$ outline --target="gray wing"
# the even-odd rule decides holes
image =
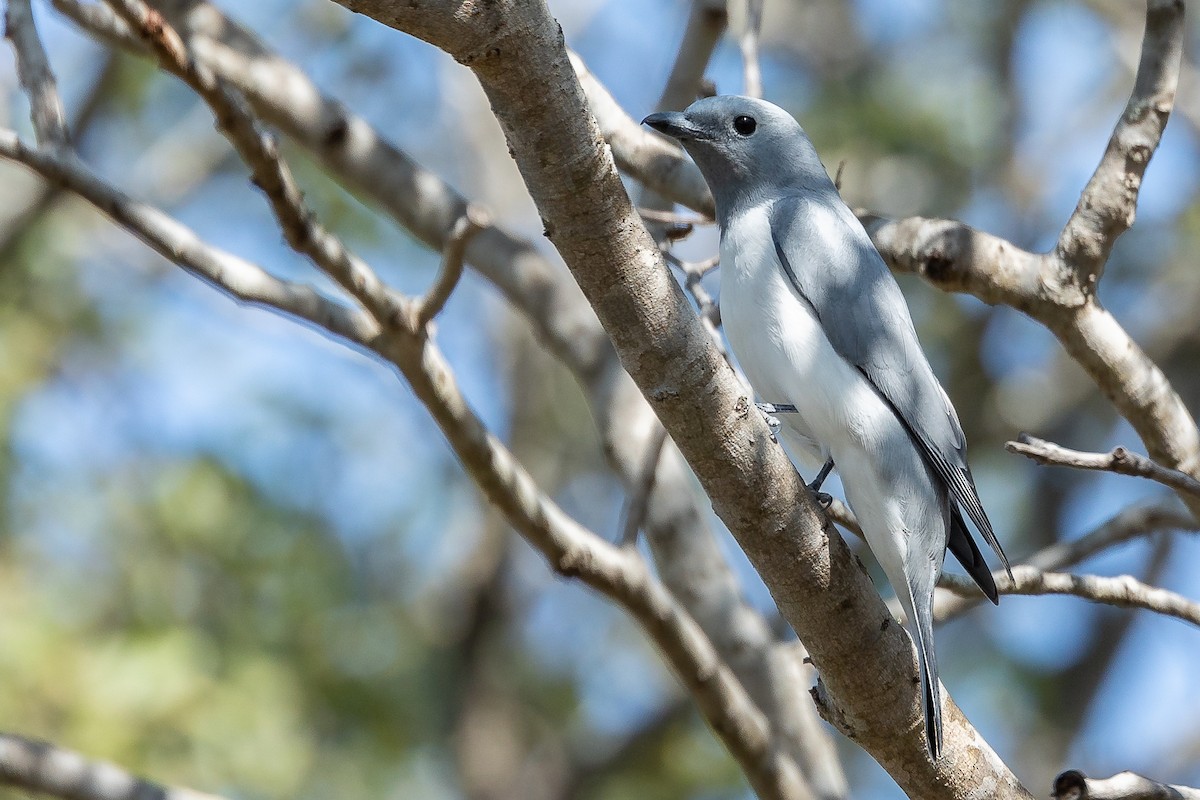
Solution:
[[[892,408],[918,444],[925,458],[1007,568],[1008,562],[982,506],[967,463],[965,438],[956,414],[920,347],[903,294],[858,220],[830,187],[828,195],[788,195],[774,202],[769,218],[776,255],[797,291],[813,309],[834,349],[858,368]]]

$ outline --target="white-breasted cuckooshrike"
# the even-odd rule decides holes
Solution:
[[[999,601],[995,582],[963,519],[964,510],[1007,569],[1009,565],[980,501],[966,459],[966,442],[955,411],[922,352],[903,294],[861,224],[842,200],[801,126],[783,109],[764,101],[735,95],[701,99],[682,112],[652,114],[644,123],[680,141],[699,167],[713,193],[720,232],[721,316],[730,346],[760,400],[794,405],[796,412],[782,415],[780,434],[795,456],[823,466],[812,488],[817,489],[832,461],[841,477],[847,499],[874,554],[899,597],[917,650],[928,748],[935,761],[942,748],[941,696],[932,632],[932,595],[947,547],[993,602]]]

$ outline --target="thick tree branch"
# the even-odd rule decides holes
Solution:
[[[558,28],[541,3],[528,1],[483,5],[437,2],[415,9],[382,0],[342,0],[346,6],[440,46],[474,71],[488,96],[549,234],[602,320],[621,357],[701,481],[712,502],[770,588],[785,617],[797,631],[841,708],[845,729],[875,756],[912,796],[1027,797],[1016,780],[948,699],[946,754],[935,766],[925,754],[911,645],[899,626],[880,624],[891,617],[838,536],[828,536],[819,513],[782,450],[776,446],[671,277],[630,204],[569,63]]]
[[[30,0],[8,0],[5,15],[5,36],[11,41],[17,57],[18,78],[30,101],[31,118],[37,139],[41,146],[65,146],[69,140],[63,107],[57,88],[57,84],[35,25]]]
[[[22,790],[48,795],[66,800],[183,800],[222,800],[216,796],[184,788],[168,787],[135,776],[110,763],[90,760],[80,754],[46,742],[36,741],[12,734],[0,733],[0,783]]]
[[[1200,800],[1200,789],[1160,783],[1131,772],[1123,772],[1106,779],[1089,778],[1077,770],[1071,770],[1056,776],[1051,797],[1055,800]]]
[[[1067,466],[1087,470],[1108,472],[1153,480],[1179,492],[1200,496],[1200,481],[1185,473],[1164,467],[1143,456],[1132,452],[1123,447],[1118,447],[1108,453],[1091,453],[1074,450],[1022,433],[1016,441],[1006,442],[1006,450],[1023,455],[1040,464],[1047,465]]]

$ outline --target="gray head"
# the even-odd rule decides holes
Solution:
[[[789,190],[832,190],[832,184],[809,139],[795,119],[780,107],[765,101],[741,96],[718,96],[698,100],[684,111],[652,114],[642,122],[680,141],[700,169],[713,192],[719,218],[723,220],[738,206]]]

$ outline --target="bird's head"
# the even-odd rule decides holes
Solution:
[[[682,112],[655,113],[645,118],[643,123],[679,141],[697,164],[713,192],[719,216],[726,215],[741,203],[754,201],[790,189],[817,189],[832,185],[810,141],[797,121],[780,107],[762,100],[739,96],[717,96],[698,100]]]

